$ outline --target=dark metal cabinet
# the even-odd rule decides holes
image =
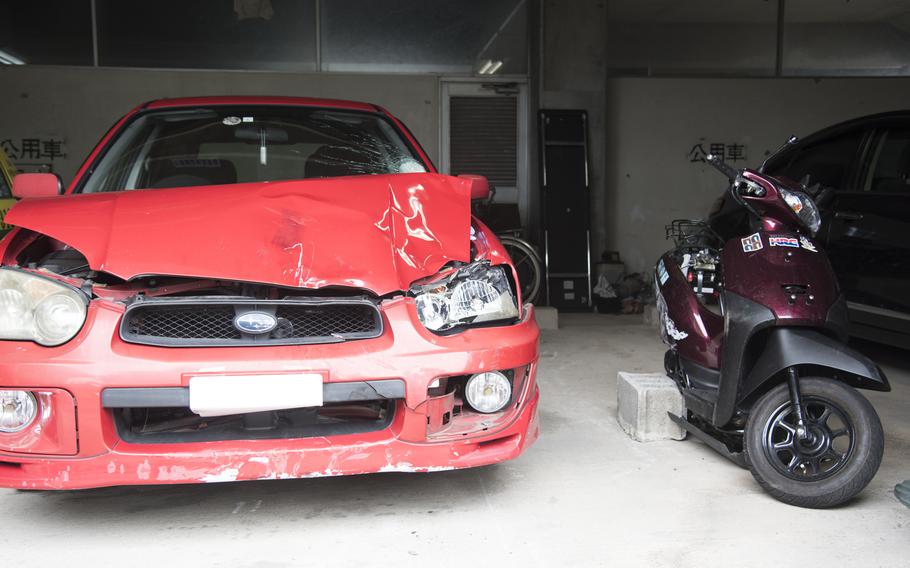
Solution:
[[[587,113],[582,110],[540,110],[542,203],[547,294],[548,303],[558,308],[569,309],[585,309],[591,307],[590,216],[590,198],[588,168],[587,127]]]

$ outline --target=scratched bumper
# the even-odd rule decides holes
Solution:
[[[381,338],[328,345],[241,348],[171,349],[122,343],[115,332],[123,309],[114,303],[93,302],[85,328],[71,343],[53,350],[26,343],[0,342],[0,387],[69,393],[78,411],[53,424],[58,432],[68,419],[78,426],[60,436],[74,439],[76,450],[65,455],[42,454],[0,435],[0,487],[35,489],[74,489],[117,485],[166,484],[315,477],[395,471],[424,472],[481,466],[515,458],[538,437],[536,368],[539,333],[530,306],[516,325],[471,330],[447,337],[434,336],[419,324],[411,301],[403,298],[383,303],[386,331]],[[186,387],[190,376],[200,373],[264,373],[279,371],[326,371],[329,383],[401,378],[405,384],[405,397],[397,400],[393,421],[380,431],[324,437],[155,444],[129,444],[119,437],[111,411],[102,407],[102,391],[106,388]],[[516,405],[488,428],[448,433],[445,428],[428,431],[428,423],[436,423],[433,401],[428,400],[427,389],[434,379],[493,369],[513,369],[528,368]],[[36,436],[48,432],[36,423]],[[35,448],[53,447],[46,443]]]

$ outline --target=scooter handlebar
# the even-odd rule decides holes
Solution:
[[[706,157],[706,161],[716,169],[726,176],[732,183],[740,174],[740,171],[724,162],[721,157],[713,154],[708,154]]]

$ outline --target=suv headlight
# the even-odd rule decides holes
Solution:
[[[27,272],[10,269],[0,269],[0,340],[29,340],[45,346],[58,346],[70,340],[80,331],[85,321],[87,310],[87,299],[82,292],[65,284]]]
[[[814,201],[807,193],[791,191],[779,187],[780,194],[784,200],[802,222],[810,230],[812,236],[815,236],[819,229],[821,224],[821,217],[818,208]]]
[[[410,291],[415,298],[418,316],[423,325],[432,331],[444,331],[457,326],[516,319],[519,314],[516,299],[506,273],[508,266],[491,266],[489,261],[479,261],[444,273],[431,282],[412,285]]]

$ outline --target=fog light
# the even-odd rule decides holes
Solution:
[[[37,414],[37,401],[32,393],[19,390],[0,390],[0,433],[14,433],[23,430],[33,422]]]
[[[475,410],[482,413],[494,413],[503,409],[511,399],[511,386],[507,377],[501,373],[493,371],[475,374],[468,380],[465,390],[466,401]]]

